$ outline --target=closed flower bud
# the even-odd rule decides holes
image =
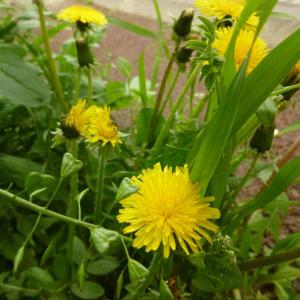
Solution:
[[[266,125],[261,125],[256,131],[250,142],[250,147],[260,153],[264,153],[269,150],[271,149],[275,129],[275,125],[265,126]]]
[[[94,58],[92,54],[87,40],[82,38],[78,38],[77,40],[76,38],[76,45],[78,61],[80,67],[90,67],[94,62]]]
[[[183,11],[182,11],[181,15],[174,25],[174,31],[179,37],[183,38],[187,36],[190,33],[193,19],[194,17],[194,9],[190,8]]]
[[[184,47],[181,47],[176,54],[176,59],[178,63],[182,63],[184,64],[188,62],[189,62],[191,56],[193,51],[192,49]]]

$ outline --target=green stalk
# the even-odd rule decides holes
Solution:
[[[76,172],[70,176],[70,196],[68,204],[67,213],[67,215],[73,218],[78,218],[77,211],[77,204],[76,197],[78,194],[78,172]],[[68,240],[68,256],[71,262],[73,261],[73,250],[75,231],[75,227],[74,223],[69,225]],[[67,149],[72,155],[75,159],[78,157],[78,147],[76,139],[73,139],[68,141],[67,145]]]
[[[41,213],[42,215],[46,215],[61,221],[80,226],[90,229],[96,228],[99,226],[79,220],[57,213],[46,208],[35,204],[29,201],[15,195],[14,194],[2,189],[0,189],[0,197],[6,199],[13,201],[18,204],[22,206],[38,213]]]
[[[175,119],[176,113],[178,109],[181,105],[184,98],[188,90],[192,84],[194,80],[198,74],[202,65],[202,63],[198,63],[193,71],[186,81],[184,86],[175,103],[172,110],[161,131],[157,139],[152,151],[152,155],[155,156],[158,154],[165,141],[171,127]]]
[[[29,234],[27,236],[24,242],[23,243],[22,247],[26,247],[27,243],[29,242],[33,235],[35,231],[38,226],[42,216],[42,212],[41,214],[40,212],[33,227]],[[49,207],[57,193],[62,183],[62,179],[61,177],[53,193],[45,207],[46,210]]]
[[[102,216],[103,200],[103,193],[104,179],[105,163],[106,147],[99,146],[98,156],[98,160],[97,181],[96,187],[95,208],[95,223],[98,224],[101,220]]]
[[[76,103],[79,99],[80,93],[80,89],[81,73],[81,67],[79,66],[77,70],[76,79],[75,77],[74,93],[74,104],[76,104]]]
[[[129,296],[131,297],[128,299],[134,300],[139,299],[139,297],[145,290],[149,285],[154,277],[159,263],[161,263],[161,256],[160,252],[155,252],[157,253],[154,253],[152,261],[150,266],[148,270],[150,270],[149,271],[146,277],[140,281],[140,282],[136,289],[133,290]]]
[[[273,92],[272,92],[271,96],[276,96],[289,91],[295,89],[299,89],[300,87],[300,83],[297,83],[297,84],[285,87],[281,89],[277,90]]]
[[[192,114],[192,118],[198,118],[209,98],[212,92],[212,90],[210,91],[204,96],[199,101],[194,109]]]
[[[92,97],[93,93],[92,80],[91,70],[92,69],[88,68],[87,73],[88,83],[88,87],[87,102],[88,104],[92,104]]]
[[[235,199],[239,194],[242,189],[248,180],[252,173],[256,165],[256,163],[259,157],[259,155],[257,152],[254,157],[248,170],[243,178],[240,183],[235,190],[232,196],[233,199]]]
[[[162,105],[160,112],[160,114],[163,114],[165,108],[171,97],[178,80],[181,70],[179,66],[176,72],[175,77],[176,78],[174,78],[170,87],[167,95]]]
[[[165,71],[161,84],[157,97],[155,104],[154,110],[152,115],[150,128],[148,138],[148,143],[149,145],[153,142],[155,135],[158,119],[159,111],[161,103],[163,98],[163,94],[164,94],[168,78],[171,72],[174,61],[174,56],[172,56],[165,70]]]
[[[273,255],[259,258],[239,263],[239,268],[243,271],[247,271],[253,269],[276,264],[296,259],[300,257],[300,247],[296,247],[296,248]]]
[[[2,189],[0,189],[0,198],[6,199],[15,202],[15,203],[33,211],[40,213],[56,219],[60,221],[79,226],[89,229],[89,230],[99,228],[97,225],[69,217],[59,213],[55,212],[44,207],[42,207],[22,198],[17,196],[14,194]],[[123,239],[128,242],[132,242],[132,240],[126,236],[119,234],[119,237]]]
[[[64,93],[58,76],[57,68],[55,62],[53,58],[52,52],[49,41],[48,32],[46,27],[46,23],[44,13],[44,5],[43,0],[36,0],[35,2],[37,6],[38,10],[40,25],[41,32],[45,49],[47,57],[48,64],[51,74],[54,87],[57,98],[64,112],[68,111],[68,104],[65,99]]]
[[[193,113],[193,102],[195,94],[195,89],[196,81],[197,77],[196,76],[191,86],[190,90],[189,105],[189,116],[192,117]]]

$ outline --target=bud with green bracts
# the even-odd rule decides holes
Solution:
[[[178,36],[182,38],[186,37],[190,32],[191,30],[192,23],[194,16],[194,9],[190,8],[183,11],[182,11],[181,15],[174,25],[174,31],[177,35]]]
[[[250,147],[254,150],[255,150],[259,153],[264,153],[272,148],[273,135],[274,136],[275,125],[266,126],[264,125],[260,125],[256,131],[250,142]]]
[[[188,62],[189,62],[191,56],[193,51],[192,49],[184,47],[182,47],[177,51],[176,56],[176,60],[178,63],[182,63],[184,64]]]
[[[91,52],[87,39],[81,38],[77,38],[76,41],[76,45],[78,61],[80,67],[90,67],[94,62],[94,58]]]

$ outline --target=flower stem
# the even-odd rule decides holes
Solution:
[[[72,218],[56,212],[50,210],[45,207],[40,206],[33,203],[29,201],[15,195],[14,194],[2,189],[0,189],[0,197],[6,199],[11,200],[22,206],[34,211],[48,216],[67,223],[73,224],[84,227],[88,229],[91,229],[99,227],[96,225]]]
[[[73,98],[74,104],[79,100],[80,94],[80,89],[81,73],[81,67],[78,67],[76,76],[75,80],[74,89],[74,100]]]
[[[87,102],[88,104],[92,104],[92,97],[93,93],[92,80],[91,70],[89,67],[87,70],[88,86]]]
[[[176,72],[174,80],[173,80],[168,92],[168,93],[162,105],[160,112],[160,114],[163,114],[165,108],[171,97],[178,80],[181,70],[179,66]]]
[[[296,259],[300,257],[300,247],[296,247],[296,248],[273,255],[259,258],[240,263],[239,266],[242,271],[247,271],[251,269],[258,268],[265,266],[276,264],[287,261]]]
[[[172,68],[174,61],[174,57],[173,55],[170,59],[165,71],[160,87],[157,98],[155,104],[154,109],[151,120],[148,138],[148,143],[150,146],[155,137],[155,132],[156,130],[159,113],[160,106],[162,101],[166,86],[168,78],[172,69]]]
[[[19,205],[36,212],[51,217],[60,221],[64,222],[78,226],[84,227],[90,230],[93,229],[100,228],[97,225],[83,221],[63,215],[63,214],[58,213],[41,206],[35,204],[29,201],[17,196],[14,194],[2,189],[0,189],[0,197],[4,198],[5,199],[13,201]],[[126,236],[119,233],[119,237],[123,239],[128,242],[132,243],[132,239],[131,239]]]
[[[152,155],[154,156],[159,153],[160,150],[165,141],[166,138],[173,123],[178,109],[181,105],[184,98],[188,90],[192,84],[194,80],[198,74],[202,65],[202,63],[198,63],[195,67],[193,71],[188,78],[172,109],[172,110],[161,131],[157,139],[152,151]]]
[[[96,187],[95,208],[95,223],[97,224],[100,222],[102,214],[103,200],[103,193],[104,179],[105,163],[106,147],[99,146],[98,159],[97,181]]]
[[[259,154],[257,153],[255,153],[255,155],[252,161],[250,166],[245,175],[242,179],[240,183],[235,190],[232,196],[233,199],[235,199],[239,194],[242,189],[248,180],[252,173],[256,165],[257,161],[259,157]]]
[[[50,70],[55,91],[58,100],[64,112],[68,111],[68,104],[65,99],[64,93],[59,79],[56,65],[52,55],[52,51],[50,46],[47,28],[46,27],[46,23],[44,13],[44,5],[43,0],[37,0],[39,1],[35,1],[36,5],[37,5],[39,17],[40,25],[41,32],[45,49],[45,50],[47,57],[48,65]]]
[[[273,92],[272,92],[271,96],[276,96],[286,92],[289,91],[296,89],[299,89],[300,87],[300,83],[298,83],[296,84],[282,88],[283,89],[276,90]]]
[[[70,176],[70,196],[68,204],[67,212],[68,216],[72,217],[73,218],[78,218],[77,211],[77,204],[76,197],[78,194],[78,172],[76,172]],[[73,250],[75,231],[75,225],[73,224],[69,224],[68,241],[68,256],[71,262],[73,261]],[[73,139],[67,142],[67,150],[72,154],[74,158],[78,158],[78,147],[76,139]]]
[[[42,216],[42,213],[40,212],[31,231],[30,232],[27,236],[22,246],[25,247],[32,237],[35,231],[38,226]],[[48,202],[45,207],[46,210],[49,207],[58,191],[62,183],[62,180],[61,177],[57,185]]]
[[[153,256],[153,258],[150,266],[148,270],[149,271],[146,277],[140,281],[139,285],[137,287],[129,296],[130,296],[129,299],[134,300],[139,299],[140,294],[144,292],[147,287],[148,287],[152,280],[155,275],[155,273],[159,264],[160,262],[161,264],[161,256],[160,252],[156,252]]]

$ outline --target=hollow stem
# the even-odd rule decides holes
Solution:
[[[175,87],[179,78],[179,77],[181,70],[179,66],[176,72],[174,80],[173,80],[168,92],[168,93],[161,107],[160,114],[163,114],[165,108],[167,104],[170,100]]]
[[[195,68],[188,78],[175,103],[168,118],[164,124],[164,125],[156,141],[152,151],[152,155],[155,156],[160,150],[165,141],[171,127],[175,119],[176,113],[178,109],[181,105],[184,98],[187,92],[194,80],[198,74],[202,65],[202,63],[198,63],[195,67]]]
[[[297,83],[297,84],[285,87],[281,89],[277,90],[273,92],[272,92],[271,96],[276,96],[281,94],[295,89],[299,89],[300,87],[300,83]]]
[[[87,102],[88,104],[92,104],[93,86],[92,88],[92,77],[91,70],[89,67],[87,70],[88,86]]]
[[[90,229],[96,228],[99,227],[93,224],[78,220],[50,210],[45,207],[40,206],[33,203],[29,201],[15,195],[14,194],[2,189],[0,189],[0,197],[4,199],[10,200],[24,207],[41,214],[49,216],[61,221],[73,224],[84,227]]]
[[[78,218],[77,211],[77,204],[76,197],[78,194],[78,172],[76,172],[70,176],[70,196],[68,204],[67,215],[73,218]],[[75,231],[75,225],[73,224],[69,224],[68,237],[68,256],[71,262],[73,261],[73,250]],[[67,150],[71,153],[74,158],[78,158],[78,147],[76,139],[73,139],[67,142]]]
[[[300,247],[296,247],[296,248],[273,255],[259,258],[243,262],[240,263],[239,266],[242,271],[247,271],[253,269],[276,264],[296,259],[300,257]]]
[[[165,70],[158,94],[155,104],[154,109],[151,120],[149,133],[148,138],[148,143],[149,145],[153,142],[155,135],[159,113],[160,106],[163,98],[163,94],[164,94],[168,78],[171,72],[174,61],[174,56],[172,56]]]
[[[42,213],[39,213],[39,214],[35,222],[35,223],[30,232],[27,236],[22,246],[25,247],[26,247],[27,243],[29,242],[38,226],[42,216]],[[57,185],[48,202],[45,207],[46,210],[49,207],[57,193],[62,183],[62,179],[60,179]]]
[[[259,155],[260,154],[256,153],[252,161],[250,166],[245,175],[242,179],[240,183],[235,190],[232,196],[233,199],[235,199],[239,194],[242,189],[252,174],[253,171],[256,165],[257,161],[259,157]]]
[[[98,157],[97,181],[96,187],[95,208],[95,223],[97,224],[101,221],[103,204],[103,193],[104,179],[105,163],[106,147],[99,146]]]
[[[78,67],[77,72],[75,79],[74,90],[74,100],[73,98],[74,104],[79,100],[80,94],[80,90],[81,74],[81,67]]]
[[[55,62],[53,58],[52,51],[50,46],[48,34],[44,13],[44,5],[43,0],[37,0],[35,2],[37,6],[38,10],[40,25],[41,32],[45,49],[48,64],[51,74],[52,80],[57,98],[60,104],[63,111],[66,112],[68,109],[68,104],[65,99],[64,93],[58,76],[57,68]]]

